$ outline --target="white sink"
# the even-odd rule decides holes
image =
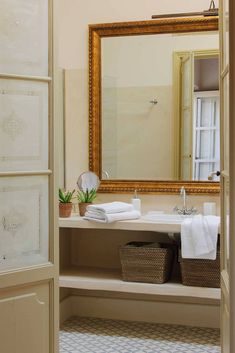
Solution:
[[[194,216],[183,215],[173,214],[157,213],[151,212],[147,214],[141,217],[143,218],[141,219],[152,222],[161,223],[172,224],[172,223],[176,224],[180,224],[187,218],[191,218]]]

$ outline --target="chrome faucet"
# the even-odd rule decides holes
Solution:
[[[182,197],[183,201],[183,206],[184,207],[180,208],[177,206],[174,207],[173,211],[181,215],[193,215],[197,213],[197,212],[196,208],[192,207],[191,208],[187,208],[187,204],[186,200],[187,196],[186,192],[185,187],[181,187],[180,192],[180,196]]]

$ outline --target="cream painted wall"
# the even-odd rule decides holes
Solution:
[[[66,187],[74,187],[78,176],[81,172],[88,169],[88,24],[94,23],[145,20],[149,20],[152,14],[157,14],[173,12],[198,11],[208,8],[209,4],[209,0],[166,0],[162,1],[150,0],[146,1],[140,0],[67,0],[61,0],[61,13],[59,39],[60,43],[59,60],[60,66],[66,69],[65,82],[66,97],[65,101],[66,119]],[[151,201],[157,202],[158,198],[150,195],[144,197],[145,202]],[[177,200],[177,196],[172,197],[160,198],[161,202],[164,200],[170,200],[173,205]],[[117,195],[101,195],[102,200],[117,198]],[[199,197],[200,203],[208,197],[203,198]],[[130,198],[130,195],[120,197],[126,199]],[[218,197],[214,197],[215,200],[218,201]]]
[[[60,55],[59,62],[62,67],[68,69],[81,69],[88,68],[88,33],[87,28],[88,24],[111,22],[143,20],[150,20],[153,14],[174,13],[192,11],[200,11],[209,7],[209,0],[163,0],[165,1],[149,0],[145,1],[141,0],[61,0],[60,37]],[[215,0],[216,5],[218,6],[218,0]]]

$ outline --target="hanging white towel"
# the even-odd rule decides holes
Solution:
[[[88,220],[103,223],[112,223],[116,221],[130,220],[139,219],[141,215],[139,211],[138,211],[132,210],[134,211],[125,212],[111,213],[107,213],[99,211],[94,212],[92,211],[87,211],[85,214],[84,220]]]
[[[215,216],[206,216],[198,215],[189,219],[185,219],[181,226],[181,242],[182,258],[204,259],[208,259],[215,260],[217,251],[218,230],[219,226],[220,218]]]
[[[122,212],[128,212],[134,210],[133,205],[128,203],[122,202],[110,202],[112,203],[95,204],[87,206],[87,211],[99,211],[103,212],[107,214],[112,214]]]

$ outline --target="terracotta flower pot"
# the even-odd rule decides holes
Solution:
[[[91,203],[81,203],[77,204],[79,205],[79,212],[81,217],[83,217],[85,215],[86,209],[88,205],[93,204]]]
[[[71,216],[72,209],[73,205],[72,203],[61,203],[60,201],[59,206],[59,217],[63,218],[67,218]]]

